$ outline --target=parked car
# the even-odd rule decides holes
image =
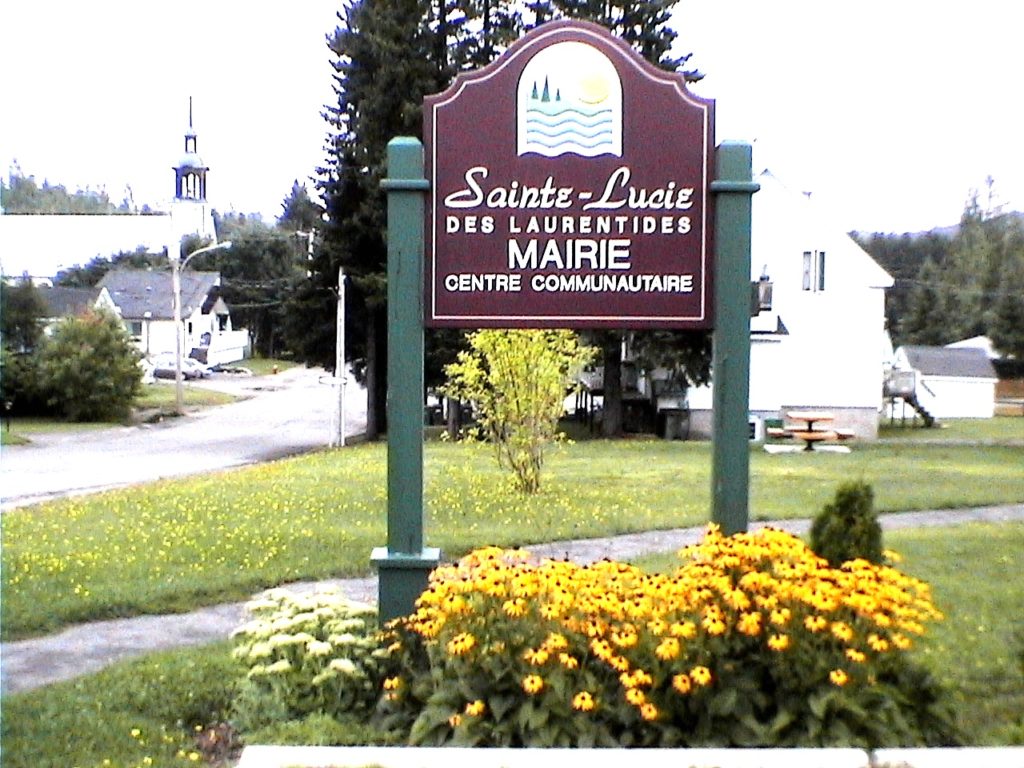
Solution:
[[[181,364],[182,378],[188,380],[203,378],[211,375],[209,367],[192,358],[183,358]],[[176,373],[175,361],[173,356],[159,356],[153,359],[153,377],[163,379],[175,379]]]

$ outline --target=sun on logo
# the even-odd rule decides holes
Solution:
[[[574,154],[586,157],[605,155],[622,156],[622,88],[619,76],[612,62],[597,48],[582,42],[568,41],[549,46],[538,53],[527,63],[520,77],[517,94],[517,155],[533,153],[548,157]]]

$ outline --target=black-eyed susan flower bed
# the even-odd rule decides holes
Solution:
[[[587,566],[561,561],[531,562],[526,552],[489,548],[475,551],[457,563],[437,569],[414,614],[392,624],[382,640],[386,659],[359,668],[381,670],[376,722],[415,745],[568,747],[833,746],[937,745],[957,742],[957,735],[936,683],[905,654],[929,623],[940,618],[926,584],[889,567],[854,561],[832,569],[792,535],[774,530],[725,537],[712,527],[701,544],[683,551],[685,562],[671,574],[653,574],[610,560]],[[282,674],[290,674],[322,649],[320,636],[303,646]],[[260,659],[260,676],[265,678],[276,660]]]

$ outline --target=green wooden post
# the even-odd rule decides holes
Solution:
[[[439,564],[440,550],[423,546],[423,392],[424,366],[423,313],[424,198],[429,186],[423,172],[423,147],[416,138],[398,137],[388,143],[388,178],[381,183],[388,194],[388,358],[387,434],[388,448],[387,546],[374,549],[371,558],[379,572],[379,611],[381,623],[411,613],[416,599],[426,587],[429,572]]]
[[[716,150],[716,178],[709,187],[715,196],[715,327],[713,337],[713,415],[712,520],[727,534],[747,530],[749,518],[749,403],[751,268],[751,197],[760,187],[752,179],[752,153],[750,144],[724,142]]]

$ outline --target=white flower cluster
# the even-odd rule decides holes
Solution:
[[[315,711],[335,712],[371,705],[375,699],[377,670],[384,655],[378,638],[376,609],[348,600],[337,590],[326,590],[308,594],[298,594],[285,589],[271,589],[246,605],[250,619],[232,633],[236,646],[232,654],[247,670],[245,675],[252,686],[283,701],[297,714]]]

